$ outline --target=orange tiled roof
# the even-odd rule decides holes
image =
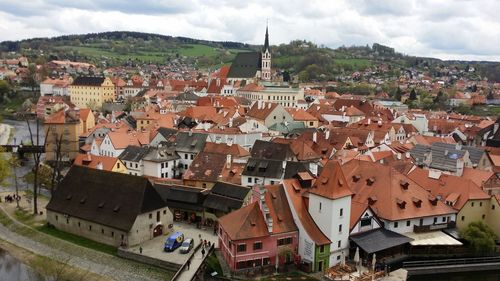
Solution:
[[[265,221],[259,206],[258,202],[254,202],[240,209],[234,211],[220,218],[219,219],[219,223],[226,233],[227,233],[231,240],[240,240],[268,236],[269,234],[267,227],[267,223]]]
[[[100,156],[88,154],[77,154],[73,164],[78,166],[82,166],[89,167],[95,169],[97,169],[97,164],[102,164],[102,166],[103,170],[108,171],[112,171],[113,168],[117,161],[119,161],[118,158],[105,156]]]

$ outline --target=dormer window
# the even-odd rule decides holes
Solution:
[[[398,198],[397,200],[396,198],[396,202],[399,208],[401,209],[405,209],[406,202],[405,201]]]
[[[403,180],[400,181],[400,187],[401,185],[402,189],[407,190],[409,185],[409,183],[407,181]]]
[[[361,176],[357,175],[353,175],[352,178],[353,182],[356,182],[360,180],[361,178]]]
[[[321,183],[323,184],[327,184],[328,182],[328,177],[325,177],[321,179]]]
[[[375,196],[371,196],[368,198],[368,202],[371,206],[372,205],[377,202],[377,197]]]
[[[422,200],[418,199],[420,198],[412,197],[412,201],[417,208],[420,208],[421,206]]]
[[[375,182],[375,178],[373,177],[371,177],[366,180],[367,181],[367,185],[370,186]]]

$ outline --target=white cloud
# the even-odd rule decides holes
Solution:
[[[500,9],[500,1],[492,0],[327,0],[251,0],[247,1],[229,0],[187,0],[183,1],[169,0],[128,1],[108,0],[88,0],[74,1],[52,0],[3,0],[0,9],[0,41],[84,33],[122,30],[137,31],[221,41],[236,41],[255,44],[262,44],[266,19],[270,21],[271,44],[285,43],[295,39],[304,39],[332,47],[371,44],[375,42],[391,46],[406,54],[435,57],[446,59],[480,59],[500,61],[500,19],[496,14]]]

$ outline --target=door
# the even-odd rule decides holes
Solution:
[[[155,237],[159,236],[163,234],[163,228],[161,224],[160,224],[156,226],[153,231],[153,237]]]
[[[318,266],[318,271],[321,272],[323,271],[323,261],[319,261]]]

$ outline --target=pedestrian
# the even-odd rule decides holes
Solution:
[[[205,249],[207,245],[207,240],[205,238],[204,240],[204,245]]]
[[[204,257],[205,253],[205,249],[203,248],[201,252],[202,253],[202,257]]]
[[[140,253],[141,255],[143,251],[143,250],[142,246],[141,245],[139,249]]]
[[[189,259],[186,264],[187,266],[187,270],[191,269],[190,268],[191,261]]]

